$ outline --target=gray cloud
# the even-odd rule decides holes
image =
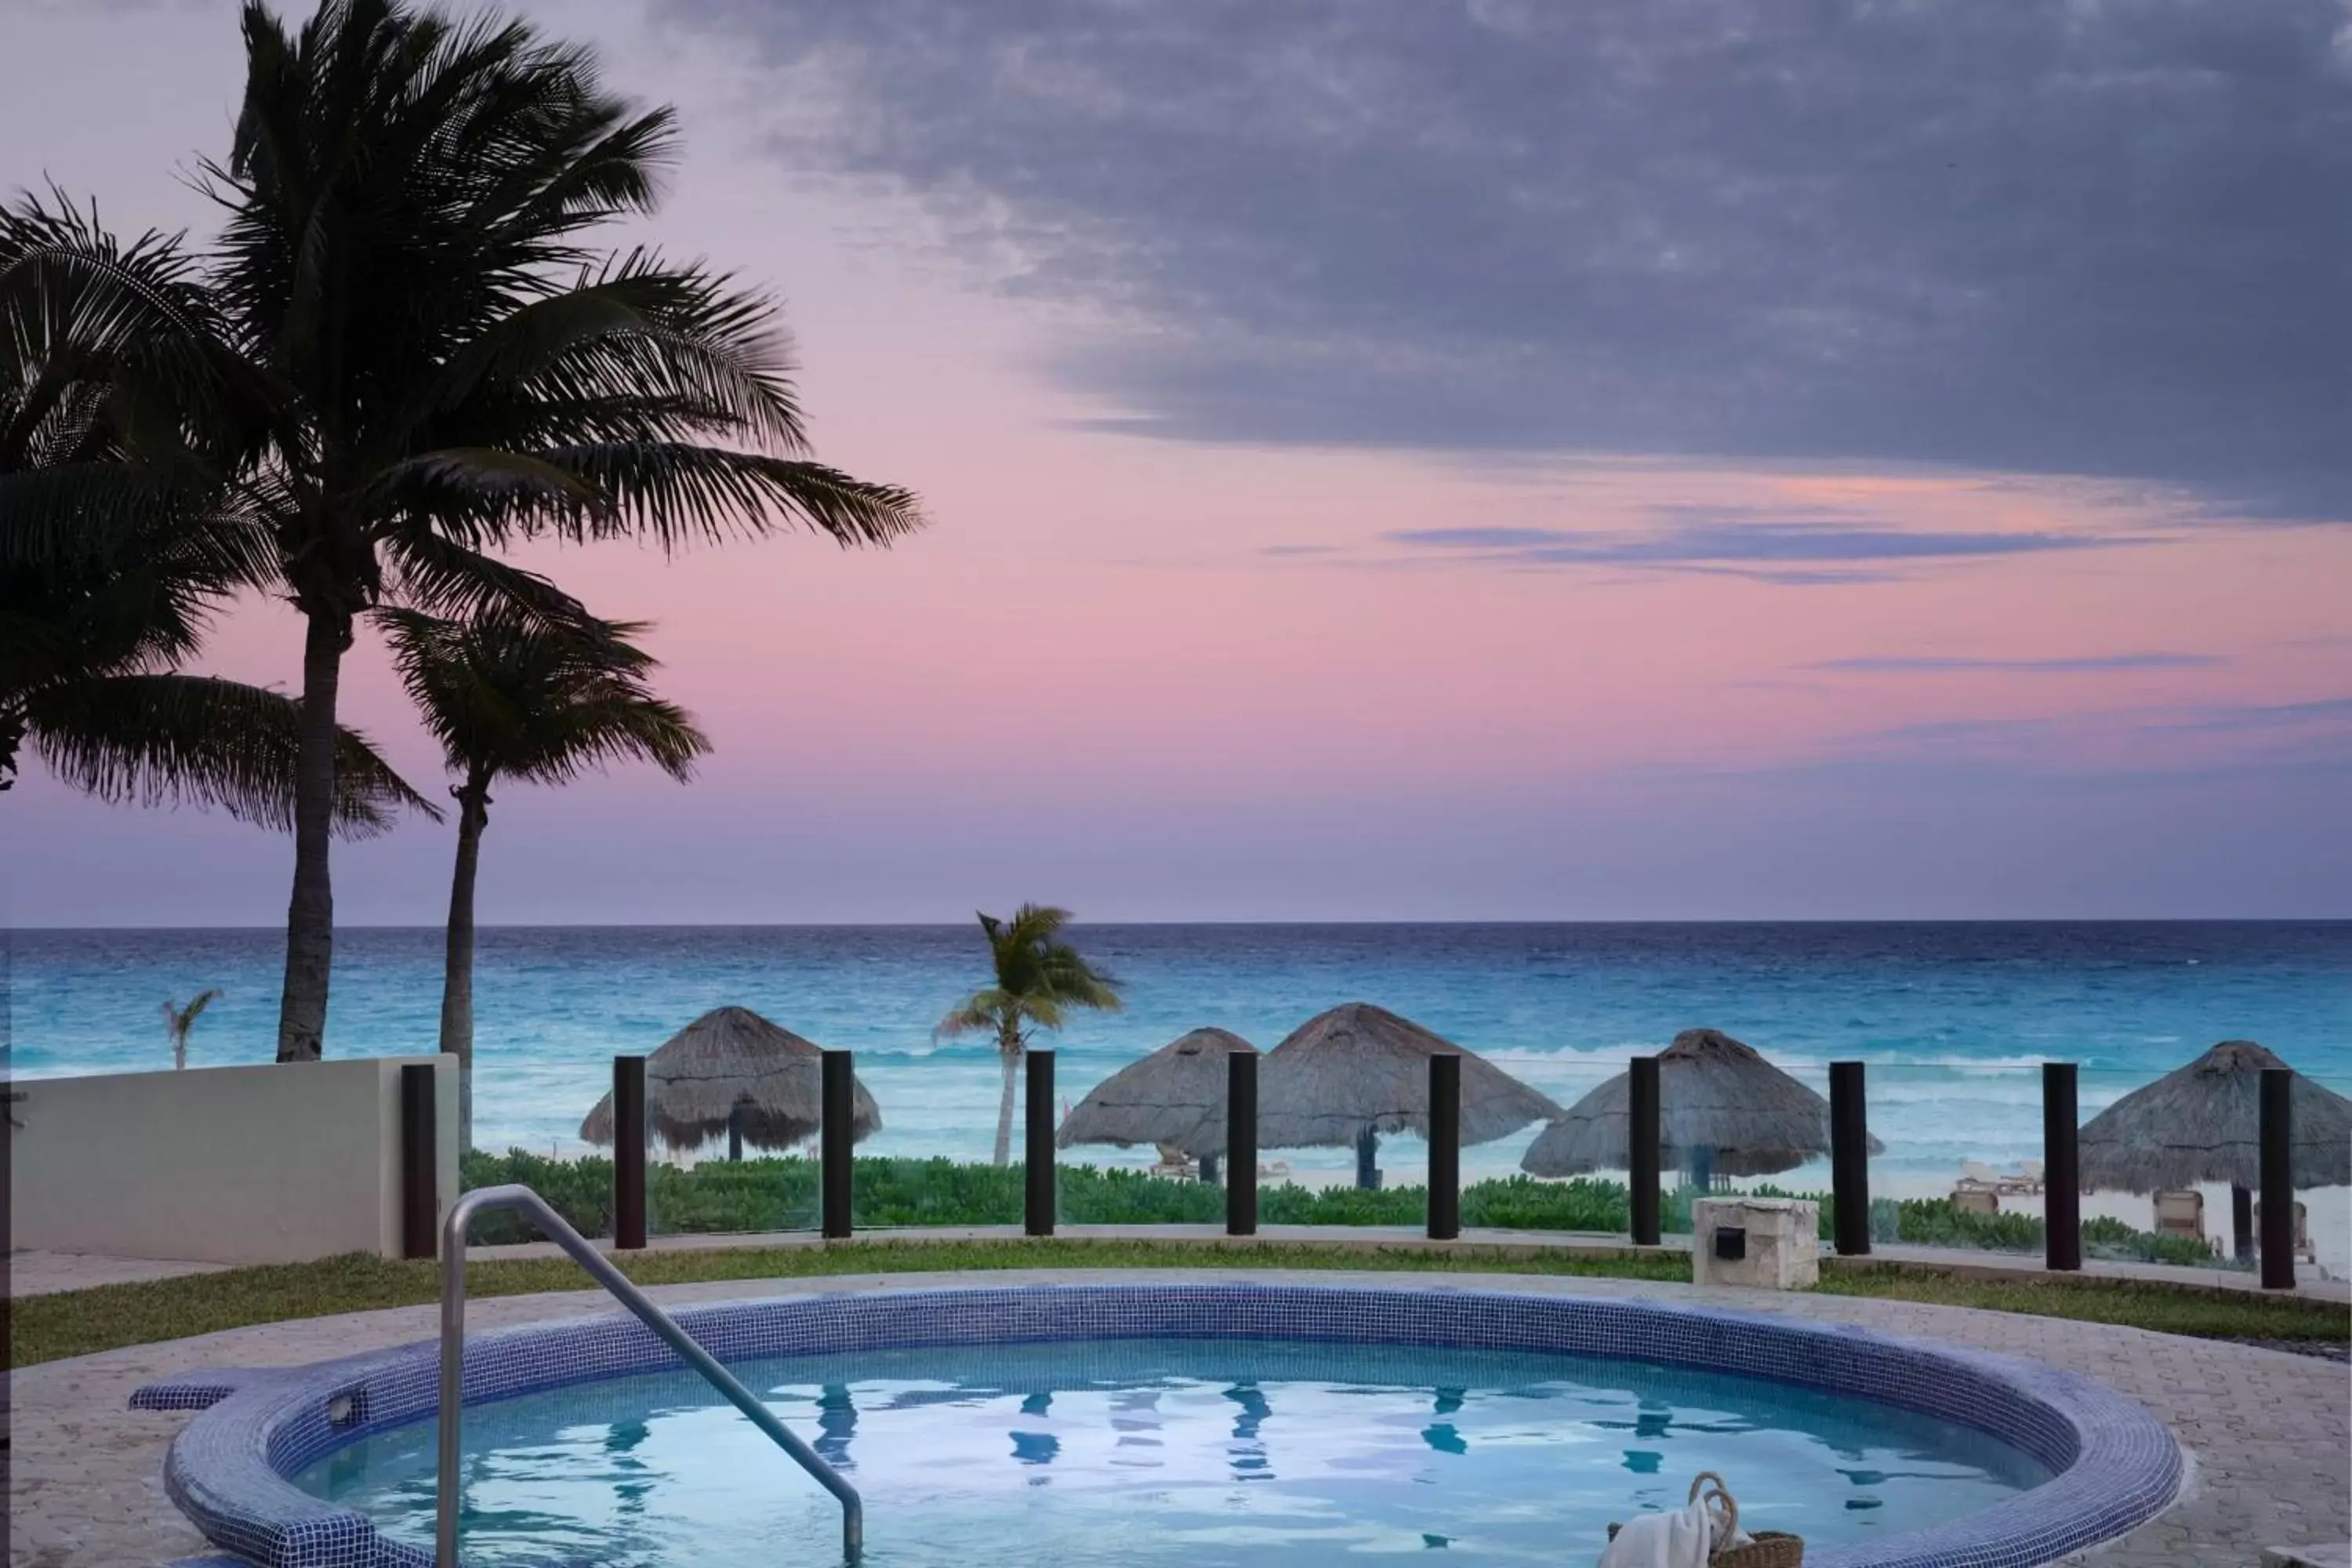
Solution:
[[[2235,731],[2253,730],[2308,729],[2341,731],[2352,737],[2352,697],[2289,703],[2219,705],[2200,709],[2179,725],[2182,729]]]
[[[1822,661],[1804,667],[1818,670],[1872,673],[1967,671],[1992,670],[2042,673],[2065,673],[2213,668],[2228,662],[2220,656],[2174,652],[2142,652],[2095,656],[2025,658],[1954,657],[1855,657]]]
[[[1213,0],[1167,6],[1113,0],[656,0],[660,15],[718,33],[742,56],[796,71],[777,154],[799,169],[878,182],[925,202],[1004,290],[1082,304],[1136,331],[1097,334],[1056,366],[1066,383],[1111,398],[1137,427],[1178,438],[1926,464],[2118,478],[2179,489],[2223,514],[2290,520],[2352,518],[2352,443],[2343,439],[2352,301],[2339,277],[2352,234],[2352,55],[2337,0],[2163,0],[1898,6],[1867,0],[1611,0],[1564,7],[1520,0]]]
[[[2146,536],[1900,530],[1883,521],[1831,511],[1798,513],[1714,506],[1652,508],[1664,525],[1646,531],[1572,531],[1517,527],[1465,526],[1387,531],[1379,538],[1422,559],[1512,569],[1601,566],[1735,575],[1785,585],[1817,585],[1883,581],[1898,574],[1885,568],[2158,542]]]
[[[2088,739],[2126,745],[2132,764],[2144,767],[2212,766],[2217,744],[2227,766],[2252,772],[2272,772],[2289,764],[2343,770],[2352,767],[2352,697],[2287,703],[2246,702],[2137,707],[2038,717],[1929,721],[1865,732],[1850,738],[1850,743],[1927,757],[1951,752],[2063,758],[2077,753]],[[2197,736],[2236,736],[2226,744],[2196,740]]]

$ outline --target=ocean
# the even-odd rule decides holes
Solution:
[[[2079,1062],[2084,1115],[2229,1037],[2258,1039],[2311,1077],[2352,1093],[2352,921],[2337,922],[1165,925],[1077,927],[1074,940],[1125,983],[1125,1011],[1076,1016],[1057,1039],[1057,1087],[1071,1103],[1115,1069],[1195,1026],[1221,1025],[1268,1049],[1315,1012],[1349,999],[1380,1003],[1491,1058],[1565,1104],[1688,1026],[1721,1027],[1820,1089],[1832,1058],[1870,1062],[1871,1129],[1889,1146],[1873,1178],[1879,1189],[1934,1190],[1971,1160],[2004,1163],[2040,1152],[2039,1062]],[[886,1121],[867,1152],[985,1159],[998,1107],[998,1064],[986,1040],[932,1042],[931,1024],[987,974],[979,931],[958,927],[485,928],[476,972],[478,1145],[578,1154],[578,1122],[608,1085],[613,1054],[649,1051],[707,1008],[740,1003],[823,1045],[851,1049]],[[268,1062],[274,1047],[283,934],[274,930],[8,931],[0,1043],[16,1077],[163,1068],[172,1059],[158,1006],[213,986],[225,993],[194,1030],[192,1067]],[[339,931],[328,1047],[334,1056],[407,1054],[436,1048],[442,963],[438,928]],[[1464,1152],[1465,1178],[1512,1170],[1533,1131]],[[1350,1156],[1329,1150],[1285,1155],[1305,1179],[1346,1171]],[[1402,1137],[1383,1145],[1391,1181],[1419,1179],[1420,1149]],[[1151,1154],[1104,1150],[1088,1158],[1148,1164]]]

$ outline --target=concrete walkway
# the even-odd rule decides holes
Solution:
[[[2173,1429],[2193,1458],[2191,1489],[2174,1510],[2094,1556],[2100,1568],[2253,1567],[2265,1547],[2342,1541],[2352,1535],[2352,1486],[2345,1473],[2352,1442],[2352,1388],[2336,1370],[2274,1352],[2098,1325],[1873,1299],[1798,1294],[1780,1296],[1610,1279],[1488,1274],[1155,1270],[1071,1270],[892,1275],[855,1274],[854,1250],[845,1248],[843,1277],[824,1280],[740,1281],[663,1288],[652,1293],[666,1303],[962,1284],[1190,1279],[1283,1280],[1677,1300],[1867,1326],[1932,1340],[2028,1356],[2092,1377],[2141,1402]],[[295,1364],[425,1339],[435,1331],[436,1308],[419,1307],[244,1329],[33,1367],[15,1374],[10,1506],[13,1568],[149,1568],[199,1552],[203,1544],[163,1497],[159,1479],[165,1447],[185,1415],[126,1410],[131,1390],[166,1373],[217,1367]],[[467,1314],[478,1328],[613,1311],[613,1303],[596,1291],[479,1300]]]
[[[1062,1225],[1056,1237],[1107,1242],[1177,1241],[1231,1247],[1299,1247],[1472,1254],[1509,1258],[1570,1252],[1600,1258],[1687,1253],[1689,1237],[1666,1236],[1658,1247],[1636,1247],[1622,1234],[1466,1228],[1456,1241],[1432,1241],[1421,1228],[1402,1226],[1262,1226],[1254,1237],[1234,1237],[1215,1225]],[[1985,1279],[2027,1280],[2044,1279],[2153,1283],[2254,1295],[2286,1295],[2263,1290],[2252,1271],[2089,1259],[2078,1273],[2053,1273],[2037,1255],[1907,1246],[1879,1246],[1864,1258],[1843,1259],[1823,1253],[1824,1268],[1899,1264]],[[744,1248],[854,1248],[858,1246],[943,1244],[1027,1240],[1019,1226],[866,1229],[845,1240],[828,1241],[811,1231],[655,1236],[647,1239],[650,1252]],[[2291,1294],[2352,1305],[2352,1281],[2326,1279],[2308,1270]],[[482,1258],[548,1258],[562,1256],[551,1243],[472,1247],[470,1256]]]

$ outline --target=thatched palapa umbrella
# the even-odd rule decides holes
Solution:
[[[1561,1112],[1552,1100],[1474,1054],[1406,1018],[1370,1004],[1349,1003],[1331,1009],[1304,1023],[1265,1058],[1262,1074],[1258,1142],[1265,1148],[1355,1147],[1358,1157],[1357,1185],[1378,1187],[1377,1143],[1380,1133],[1410,1131],[1427,1137],[1429,1058],[1446,1054],[1461,1056],[1461,1142],[1466,1145],[1492,1141]]]
[[[2118,1100],[2083,1127],[2078,1139],[2079,1176],[2085,1190],[2117,1190],[2141,1194],[2225,1182],[2232,1187],[2234,1243],[2239,1257],[2251,1256],[2251,1194],[2260,1179],[2260,1081],[2263,1069],[2288,1065],[2252,1040],[2230,1040],[2217,1045],[2192,1062]],[[2291,1172],[2297,1189],[2352,1183],[2352,1101],[2297,1073],[2290,1090]]]
[[[772,1151],[798,1146],[821,1130],[821,1048],[749,1009],[731,1005],[712,1010],[684,1027],[648,1058],[646,1069],[648,1124],[663,1142],[676,1148],[694,1147],[723,1130],[729,1136],[730,1160],[740,1160],[743,1142]],[[581,1124],[583,1140],[604,1146],[614,1140],[614,1104],[609,1091]],[[861,1081],[854,1086],[853,1141],[861,1141],[881,1127],[879,1110]]]
[[[1203,1181],[1216,1181],[1215,1161],[1226,1146],[1227,1058],[1235,1053],[1257,1054],[1248,1040],[1219,1027],[1196,1028],[1109,1077],[1087,1094],[1065,1120],[1056,1139],[1061,1148],[1087,1144],[1171,1146],[1200,1160]]]
[[[1687,1170],[1695,1183],[1706,1186],[1716,1170],[1740,1176],[1778,1173],[1829,1152],[1830,1106],[1821,1095],[1770,1064],[1756,1049],[1713,1028],[1698,1028],[1680,1032],[1659,1058],[1661,1163]],[[1627,1168],[1630,1136],[1630,1074],[1620,1074],[1594,1089],[1538,1135],[1522,1160],[1522,1169],[1539,1176],[1562,1176]],[[1872,1139],[1872,1152],[1883,1152],[1883,1143]]]

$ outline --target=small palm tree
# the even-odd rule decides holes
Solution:
[[[162,1014],[172,1043],[174,1070],[185,1069],[187,1061],[188,1042],[195,1022],[210,1005],[223,994],[218,988],[203,991],[183,1008],[167,1000],[162,1004]]]
[[[558,627],[519,607],[506,606],[466,621],[448,621],[407,609],[380,611],[404,684],[460,782],[450,788],[459,806],[457,852],[447,928],[440,1049],[459,1058],[461,1147],[471,1148],[472,1112],[474,903],[479,848],[494,784],[504,778],[556,785],[617,761],[647,760],[682,782],[710,743],[684,710],[652,695],[645,681],[658,662],[628,640],[645,631],[643,625],[583,619],[574,627]]]
[[[1003,1085],[993,1157],[997,1166],[1008,1165],[1017,1074],[1033,1028],[1059,1029],[1067,1008],[1118,1010],[1118,978],[1093,967],[1059,934],[1072,918],[1066,910],[1024,903],[1008,922],[983,913],[977,916],[991,949],[996,984],[965,997],[933,1030],[935,1039],[983,1029],[994,1033],[1002,1059]]]

